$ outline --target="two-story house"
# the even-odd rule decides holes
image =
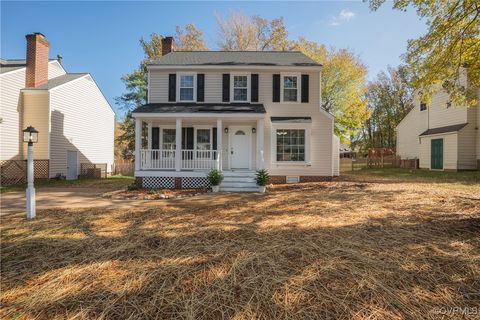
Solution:
[[[439,86],[432,96],[430,103],[422,102],[418,97],[414,97],[414,107],[397,126],[397,153],[403,159],[416,159],[420,168],[435,170],[471,170],[480,169],[480,106],[467,106],[455,105],[450,101],[449,94]],[[465,73],[462,73],[460,79],[466,87],[468,85]],[[477,95],[480,99],[480,90],[477,90]]]
[[[136,120],[136,160],[135,175],[144,187],[186,188],[208,186],[206,176],[209,170],[217,168],[223,172],[225,179],[221,186],[224,191],[252,191],[257,190],[253,180],[255,170],[264,168],[269,171],[272,183],[319,181],[338,175],[338,139],[333,133],[334,121],[333,116],[321,108],[321,74],[322,66],[299,52],[223,52],[213,51],[191,52],[175,52],[172,37],[163,39],[161,58],[148,64],[148,103],[134,110],[133,115]],[[142,129],[145,125],[149,128],[146,142],[142,141]]]
[[[26,34],[26,59],[0,59],[0,169],[2,183],[21,181],[25,178],[25,160],[27,156],[22,130],[29,126],[34,126],[39,132],[38,141],[34,146],[35,178],[52,178],[63,176],[69,179],[76,179],[81,173],[82,165],[89,168],[94,164],[102,164],[110,173],[114,151],[114,129],[115,113],[90,73],[68,73],[59,59],[49,59],[50,42],[40,33]]]

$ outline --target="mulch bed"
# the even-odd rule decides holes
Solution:
[[[206,187],[201,189],[149,189],[127,190],[119,191],[108,194],[106,196],[115,200],[158,200],[178,198],[190,197],[210,192],[212,191]]]

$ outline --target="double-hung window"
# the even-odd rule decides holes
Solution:
[[[300,97],[299,90],[300,85],[299,84],[300,80],[299,82],[300,77],[297,75],[283,75],[282,79],[282,83],[283,93],[282,91],[283,102],[298,102]]]
[[[195,78],[196,78],[194,74],[180,74],[178,80],[179,78],[178,84],[179,82],[179,101],[187,101],[191,102],[195,101]]]
[[[237,75],[233,74],[232,77],[233,81],[232,82],[232,102],[248,102],[249,98],[248,99],[249,93],[249,75]]]
[[[276,161],[281,162],[293,161],[292,162],[306,161],[305,151],[306,147],[305,138],[306,129],[276,129]]]
[[[162,140],[163,157],[167,157],[172,158],[175,156],[176,142],[176,129],[162,129]]]
[[[196,132],[196,157],[199,158],[210,158],[210,151],[212,148],[211,130],[209,129],[197,129]]]

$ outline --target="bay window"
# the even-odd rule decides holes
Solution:
[[[306,161],[305,151],[306,147],[306,140],[305,129],[276,129],[276,161],[282,162],[285,161],[302,161],[300,162]]]

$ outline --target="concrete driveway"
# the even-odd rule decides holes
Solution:
[[[112,207],[129,208],[142,207],[159,203],[154,201],[134,200],[114,200],[102,197],[107,190],[103,189],[75,187],[68,188],[62,187],[49,187],[45,188],[40,188],[36,189],[37,210],[45,209],[49,209],[57,207],[72,208],[91,208]],[[25,213],[25,192],[21,191],[14,191],[0,194],[1,199],[0,208],[0,215],[7,215]]]

